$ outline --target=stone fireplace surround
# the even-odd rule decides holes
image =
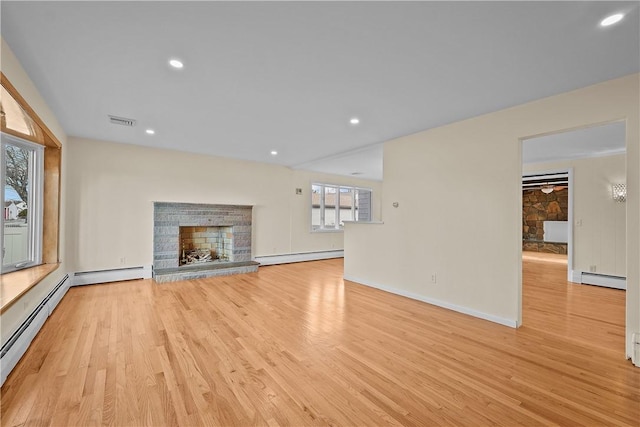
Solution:
[[[252,206],[161,202],[154,202],[154,220],[153,275],[155,281],[161,283],[225,275],[253,272],[257,271],[259,263],[253,261],[251,252]],[[180,227],[228,227],[232,229],[233,237],[233,247],[231,255],[227,262],[220,262],[179,266],[180,242]]]

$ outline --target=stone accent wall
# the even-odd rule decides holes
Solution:
[[[170,268],[177,268],[179,264],[179,255],[181,250],[179,240],[179,227],[233,227],[233,247],[231,259],[235,262],[250,262],[252,257],[251,250],[252,206],[234,205],[217,205],[184,203],[154,202],[154,235],[153,264],[154,270]]]
[[[547,194],[539,190],[523,190],[523,209],[522,213],[523,221],[523,240],[544,241],[544,236],[543,221],[568,221],[568,190],[564,189]]]
[[[553,243],[533,241],[523,241],[523,251],[530,251],[548,253],[563,254],[567,254],[567,244],[563,243]]]

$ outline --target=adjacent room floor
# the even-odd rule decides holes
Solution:
[[[625,291],[594,286],[577,284],[567,282],[567,256],[563,255],[532,252],[523,252],[523,324],[528,327],[544,331],[563,339],[577,341],[590,346],[597,347],[604,351],[611,351],[617,355],[624,354],[625,346]]]
[[[636,426],[640,417],[640,370],[624,359],[624,291],[566,283],[566,265],[540,260],[524,259],[524,326],[516,330],[342,280],[342,259],[262,267],[258,273],[157,285],[149,280],[71,288],[2,388],[2,425],[201,425],[452,425],[599,425]]]

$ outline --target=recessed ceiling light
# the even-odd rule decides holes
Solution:
[[[273,156],[279,155],[278,154],[278,152],[274,150],[273,150],[269,153]]]
[[[183,62],[177,59],[171,59],[170,61],[169,59],[169,64],[173,67],[177,69],[182,69],[184,65]]]
[[[624,18],[624,14],[620,13],[619,13],[608,16],[600,22],[601,26],[605,27],[613,25],[619,22]]]
[[[154,133],[156,132],[152,129],[146,129],[146,131],[145,132],[150,135],[156,134]]]
[[[364,173],[360,172],[353,172],[350,174],[355,176],[357,175],[361,175]]]
[[[355,125],[359,124],[360,122],[359,118],[355,117],[354,117],[350,119],[350,124]]]

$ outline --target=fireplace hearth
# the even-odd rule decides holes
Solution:
[[[155,281],[160,283],[224,275],[255,272],[260,264],[252,260],[251,246],[252,206],[236,205],[217,205],[184,203],[154,202],[154,254],[153,275]]]

